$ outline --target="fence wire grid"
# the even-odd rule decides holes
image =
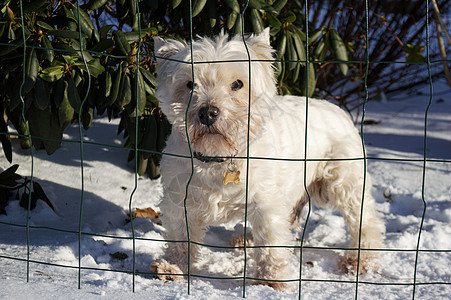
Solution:
[[[132,237],[116,236],[84,232],[82,226],[85,198],[84,145],[89,144],[98,146],[138,151],[148,151],[138,148],[138,135],[136,134],[134,148],[126,148],[116,145],[84,141],[83,136],[81,114],[79,114],[78,127],[78,140],[60,140],[69,143],[79,144],[80,152],[81,197],[79,212],[79,226],[78,231],[66,230],[44,226],[35,226],[30,224],[31,192],[28,196],[27,220],[25,225],[16,223],[0,222],[3,225],[26,228],[27,241],[26,250],[26,258],[22,258],[1,254],[2,259],[26,262],[26,281],[30,281],[30,263],[78,270],[78,288],[81,288],[82,270],[89,270],[126,273],[132,275],[132,291],[135,291],[135,278],[139,275],[157,275],[149,272],[140,272],[136,270],[136,241],[143,241],[159,243],[187,243],[189,249],[192,244],[213,248],[224,249],[229,249],[237,247],[217,246],[191,241],[189,236],[188,211],[186,207],[189,186],[194,173],[193,153],[187,132],[190,156],[183,157],[191,162],[191,174],[186,186],[186,193],[184,198],[186,227],[188,240],[184,241],[173,241],[135,237],[134,221],[131,215],[135,193],[138,188],[138,156],[134,157],[134,186],[129,198],[129,206]],[[416,291],[419,286],[436,285],[451,285],[451,282],[419,282],[417,276],[417,270],[419,253],[425,252],[436,253],[451,253],[450,249],[434,249],[430,250],[420,249],[421,233],[423,228],[427,205],[425,194],[426,166],[430,162],[451,163],[449,159],[428,159],[426,155],[428,126],[428,113],[432,103],[433,91],[433,83],[431,75],[431,64],[442,61],[431,61],[430,57],[429,8],[429,1],[426,1],[426,62],[429,78],[429,88],[430,94],[427,107],[424,113],[424,151],[422,159],[403,159],[367,157],[365,152],[364,133],[365,110],[368,99],[368,88],[366,80],[368,73],[368,64],[376,62],[370,60],[367,50],[365,61],[357,61],[365,65],[365,73],[364,82],[365,96],[360,128],[362,140],[363,157],[351,158],[345,160],[364,160],[364,187],[365,191],[367,160],[401,161],[422,163],[422,175],[421,198],[423,202],[423,210],[415,249],[365,249],[365,251],[408,252],[415,254],[414,271],[410,282],[399,283],[385,282],[373,282],[361,280],[358,271],[353,280],[337,280],[302,278],[303,258],[303,250],[307,249],[352,251],[357,250],[360,258],[360,248],[325,247],[304,246],[305,233],[308,226],[312,205],[310,195],[307,215],[299,246],[269,246],[297,249],[300,253],[298,279],[290,280],[279,280],[283,282],[295,282],[299,283],[298,298],[302,299],[303,283],[308,282],[331,282],[351,284],[355,286],[355,300],[359,294],[359,286],[363,284],[386,286],[395,285],[412,287],[412,299],[416,299]],[[73,266],[30,259],[30,229],[43,229],[68,233],[78,235],[78,266]],[[120,270],[82,266],[82,239],[86,236],[131,240],[133,244],[132,255],[132,265],[129,270]],[[249,140],[251,108],[250,100],[248,107],[248,124],[247,157],[237,158],[246,160],[247,170],[245,175],[246,187],[246,204],[244,232],[244,276],[232,277],[217,277],[192,274],[191,269],[191,263],[188,255],[188,273],[184,275],[188,278],[186,282],[188,295],[191,290],[192,278],[200,278],[230,280],[242,280],[242,297],[246,296],[247,281],[256,279],[248,276],[247,249],[267,246],[252,246],[246,244],[247,226],[247,215],[249,164],[251,160],[261,159],[299,161],[304,163],[304,187],[308,195],[306,176],[306,163],[316,159],[307,159],[308,121],[308,97],[307,97],[305,116],[306,120],[305,131],[304,159],[289,159],[265,157],[251,157],[249,151]],[[80,53],[89,78],[88,87],[91,83],[91,75],[85,57],[89,52],[83,44],[79,10],[78,12],[78,30],[80,46]],[[20,0],[23,45],[1,44],[2,47],[23,47],[23,63],[25,67],[28,48],[24,30],[23,4]],[[244,33],[244,12],[248,9],[249,1],[247,1],[240,15],[242,30],[242,40],[247,50],[249,71],[249,84],[252,76],[251,60]],[[22,82],[20,86],[20,96],[22,104],[22,117],[26,125],[25,106],[22,89],[25,82],[25,71],[23,71]],[[365,0],[366,40],[366,49],[369,49],[368,0]],[[191,17],[189,27],[190,44],[192,49],[193,36],[192,13],[193,1],[189,0]],[[192,50],[190,62],[180,61],[178,63],[190,63],[192,71],[193,85],[196,79],[194,71],[194,65],[201,62],[194,62]],[[30,146],[31,168],[31,184],[34,179],[34,149]],[[138,67],[140,64],[141,56],[150,55],[139,52],[126,58],[135,58]],[[309,33],[307,28],[306,61],[296,61],[300,63],[314,63],[309,60],[308,37]],[[308,26],[308,4],[305,0],[305,21]],[[136,80],[136,104],[137,106],[140,90]],[[86,92],[80,106],[80,112],[88,97]],[[138,24],[140,19],[138,0],[136,0]],[[30,143],[32,138],[27,124],[27,137]],[[135,129],[138,133],[138,114],[136,114]],[[22,136],[14,133],[0,132],[0,134]],[[162,155],[175,156],[179,155],[163,152]],[[306,79],[310,68],[305,68]],[[363,191],[362,199],[361,216],[363,212]],[[192,103],[192,91],[188,106]],[[142,40],[138,39],[138,50]],[[329,61],[333,63],[342,63],[342,61]],[[139,26],[139,36],[141,36],[141,26]],[[360,219],[360,230],[362,226],[362,219]],[[399,63],[397,62],[381,62],[385,63]],[[80,7],[79,0],[76,8]]]

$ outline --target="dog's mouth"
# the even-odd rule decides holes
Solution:
[[[229,159],[230,158],[223,157],[205,156],[200,152],[194,152],[193,155],[197,160],[207,163],[214,162],[220,163],[225,161]]]
[[[193,152],[193,157],[202,162],[207,163],[221,163],[229,160],[237,155],[238,151],[232,139],[218,126],[193,126],[190,137],[191,139],[191,144],[195,150]]]

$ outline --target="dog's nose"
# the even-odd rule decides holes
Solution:
[[[217,119],[220,113],[220,109],[214,106],[203,106],[205,107],[201,107],[198,111],[198,116],[201,123],[208,126],[212,125]]]

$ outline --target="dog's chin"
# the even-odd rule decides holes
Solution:
[[[206,163],[221,163],[227,161],[236,156],[237,152],[236,148],[231,145],[230,141],[226,140],[222,135],[216,134],[206,134],[192,141],[193,157],[199,161]]]

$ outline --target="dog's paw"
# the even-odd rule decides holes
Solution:
[[[287,283],[283,282],[266,281],[260,280],[256,280],[252,282],[252,285],[263,285],[268,286],[274,289],[275,290],[284,292],[289,290],[289,286]]]
[[[234,234],[231,239],[230,242],[231,246],[236,247],[234,248],[244,249],[245,244],[244,241],[244,236],[240,234]],[[247,235],[246,242],[246,246],[254,246],[253,238],[251,233],[249,232]]]
[[[153,262],[150,267],[150,271],[154,274],[155,278],[162,280],[168,281],[181,280],[183,279],[183,273],[181,269],[176,265],[175,264],[171,264],[162,258],[161,260]]]
[[[361,253],[360,259],[360,263],[358,263],[358,259],[357,254],[355,255],[349,255],[341,257],[340,262],[340,267],[343,271],[344,272],[352,275],[356,275],[357,269],[358,267],[359,269],[359,274],[364,274],[368,272],[369,270],[377,268],[377,264],[374,258],[374,257],[363,255]]]

